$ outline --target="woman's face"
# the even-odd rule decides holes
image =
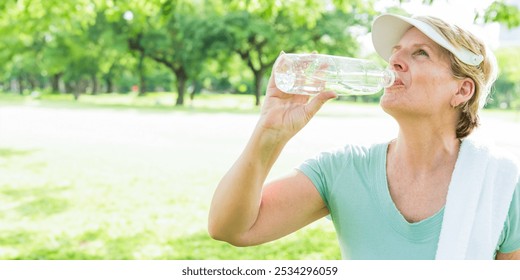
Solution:
[[[384,94],[381,99],[381,105],[384,110],[395,117],[399,116],[426,117],[443,117],[451,107],[450,101],[453,95],[458,91],[459,83],[452,75],[450,65],[450,60],[446,52],[436,43],[426,36],[416,28],[411,28],[404,35],[398,43],[393,49],[393,53],[389,60],[390,66],[397,74],[396,81],[393,86],[386,88]]]

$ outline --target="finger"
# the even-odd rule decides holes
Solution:
[[[324,104],[329,100],[333,99],[337,97],[336,93],[332,91],[324,91],[322,92],[321,92],[313,98],[311,100],[307,105],[307,111],[312,115],[316,114],[322,106]]]
[[[282,62],[283,58],[283,55],[286,53],[283,51],[281,51],[279,56],[275,62],[271,72],[270,78],[269,78],[267,87],[268,91],[271,90],[278,90],[277,86],[276,85],[274,76],[275,74],[275,70],[278,64]]]
[[[274,72],[275,72],[273,68],[273,71],[272,71],[269,79],[268,82],[267,88],[269,89],[276,88],[276,86],[274,78]]]

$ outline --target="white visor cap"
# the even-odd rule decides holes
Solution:
[[[372,39],[375,50],[382,58],[388,62],[394,48],[408,29],[415,27],[435,42],[455,55],[460,60],[466,64],[474,66],[478,66],[483,61],[484,57],[480,54],[476,54],[464,48],[457,48],[453,45],[434,27],[425,22],[416,19],[390,14],[383,14],[375,19],[372,26]]]

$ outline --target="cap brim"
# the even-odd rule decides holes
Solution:
[[[409,23],[407,18],[395,15],[386,14],[378,17],[374,20],[372,27],[372,40],[374,47],[376,51],[385,61],[389,61],[389,59],[392,53],[392,50],[398,43],[407,30],[414,26],[410,23]]]
[[[466,49],[455,48],[449,41],[431,26],[427,23],[416,19],[390,14],[383,14],[375,19],[372,26],[372,41],[376,51],[384,60],[389,61],[389,60],[394,48],[402,37],[410,28],[415,27],[435,42],[452,53],[463,62],[470,65],[479,65],[483,60],[483,56],[475,54]]]

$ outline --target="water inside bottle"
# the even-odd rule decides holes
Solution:
[[[296,93],[313,95],[325,90],[335,91],[338,95],[364,95],[377,93],[385,86],[387,86],[393,83],[394,78],[383,72],[375,72],[352,72],[344,74],[335,75],[334,79],[330,79],[330,74],[328,81],[313,76],[299,75],[288,73],[275,73],[275,82],[278,88],[283,91],[289,93]]]
[[[382,71],[368,71],[364,72],[351,72],[343,74],[342,72],[338,74],[337,82],[338,86],[334,86],[333,90],[334,90],[339,94],[354,94],[358,95],[373,94],[379,92],[382,88],[393,84],[394,80],[392,73],[388,71],[380,72]]]
[[[292,60],[287,60],[279,59],[275,64],[274,71],[275,85],[282,91],[288,93],[313,95],[325,90],[335,91],[339,95],[360,95],[373,94],[378,92],[384,87],[390,86],[394,83],[395,75],[391,70],[382,70],[360,60],[352,59],[346,63],[336,64],[330,56],[324,55],[318,60],[315,55],[303,55]]]
[[[288,73],[275,73],[275,82],[277,87],[281,90],[288,93],[313,94],[317,94],[325,89],[326,83],[323,79],[320,79],[315,77],[303,75],[299,75]]]
[[[291,90],[291,89],[294,85],[296,79],[296,75],[292,74],[284,73],[276,73],[275,76],[275,82],[277,87],[282,91],[287,92]]]

